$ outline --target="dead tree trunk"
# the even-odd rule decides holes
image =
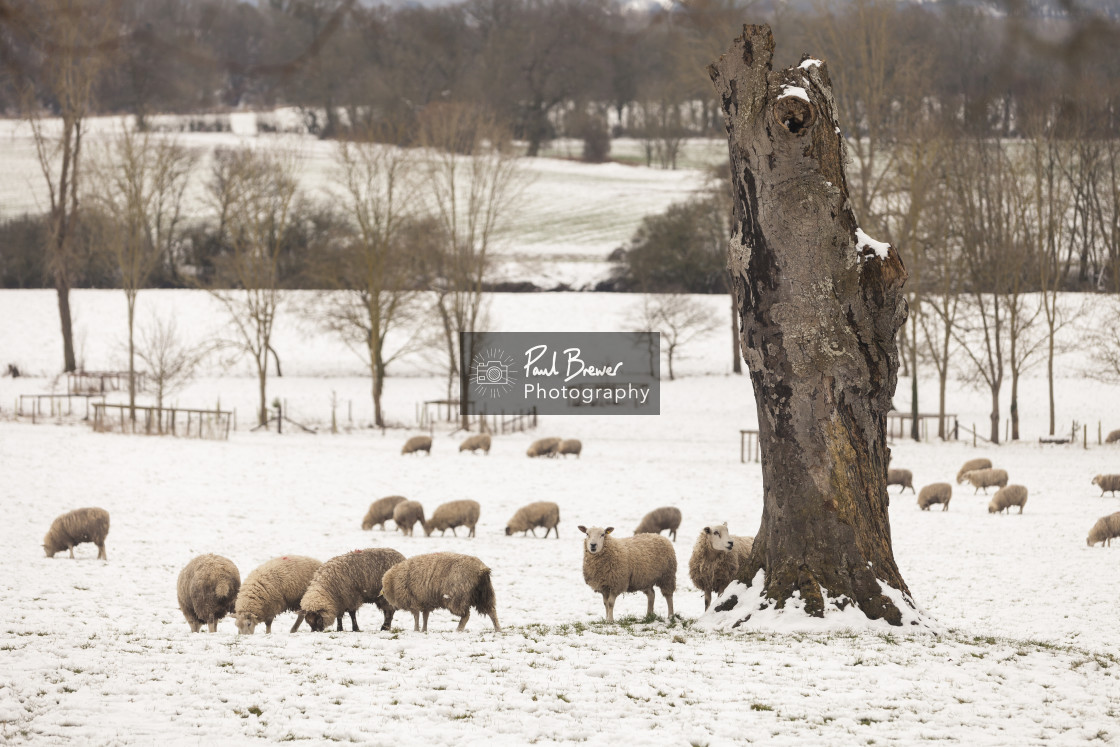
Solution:
[[[844,173],[844,142],[838,126],[829,76],[823,63],[807,59],[798,68],[771,70],[774,42],[769,26],[744,26],[744,33],[709,71],[722,103],[728,135],[735,209],[728,259],[739,309],[744,358],[751,375],[758,411],[764,486],[764,511],[749,562],[740,571],[739,579],[750,586],[763,570],[765,607],[780,609],[797,593],[808,615],[822,617],[826,611],[854,604],[869,618],[897,625],[915,617],[910,595],[894,561],[888,515],[886,417],[897,382],[898,354],[894,337],[908,315],[902,288],[907,274],[896,251],[857,232]],[[744,622],[759,609],[743,605]],[[729,610],[737,603],[727,599],[719,609]]]

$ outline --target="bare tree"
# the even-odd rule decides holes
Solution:
[[[213,349],[212,345],[189,345],[183,342],[174,317],[153,316],[148,323],[141,327],[139,344],[136,349],[136,354],[145,365],[147,374],[155,389],[157,408],[162,408],[166,398],[176,393],[192,380],[199,366]]]
[[[642,331],[659,332],[662,343],[662,348],[666,356],[669,379],[674,380],[674,361],[683,358],[683,348],[695,339],[716,329],[718,325],[707,308],[689,295],[681,293],[644,294],[640,303],[631,311],[630,319]]]

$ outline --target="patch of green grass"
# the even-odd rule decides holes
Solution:
[[[464,720],[473,718],[473,714],[469,713],[465,713],[461,714],[456,714],[451,716],[451,720]]]
[[[258,716],[258,717],[262,715],[262,709],[254,705],[247,709],[248,713]]]
[[[774,709],[770,706],[763,703],[756,702],[751,704],[751,710],[756,711],[773,711]]]
[[[868,726],[878,721],[869,717],[859,718],[858,723],[861,725]]]
[[[562,693],[560,693],[556,695],[558,699],[566,703],[571,703],[570,699],[565,695]]]

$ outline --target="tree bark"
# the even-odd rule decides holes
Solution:
[[[869,619],[900,625],[907,616],[916,625],[908,589],[894,561],[888,515],[886,418],[897,383],[898,355],[894,337],[908,316],[902,288],[907,274],[895,249],[857,238],[857,224],[851,209],[844,170],[845,153],[827,69],[815,61],[782,71],[771,70],[774,42],[769,26],[744,26],[744,33],[709,71],[721,100],[728,135],[735,209],[728,263],[739,308],[744,358],[750,372],[758,410],[764,490],[763,516],[750,559],[740,570],[739,580],[750,586],[761,569],[767,605],[780,610],[797,592],[806,614],[822,618],[826,610],[856,605]],[[887,585],[898,591],[906,613],[884,592]],[[747,621],[758,609],[742,608]]]

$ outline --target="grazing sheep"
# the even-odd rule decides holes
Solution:
[[[536,538],[535,527],[546,527],[545,539],[552,530],[558,540],[559,506],[553,502],[542,501],[529,504],[519,509],[509,521],[505,529],[505,534],[508,536],[519,530],[524,534],[530,531]]]
[[[584,542],[583,571],[585,582],[596,592],[603,595],[607,623],[614,623],[614,605],[618,595],[641,590],[647,597],[647,616],[654,613],[654,587],[659,587],[667,603],[669,620],[673,615],[672,595],[675,590],[677,561],[675,550],[669,540],[660,535],[639,535],[629,538],[618,539],[611,537],[613,527],[602,528],[598,527],[587,528],[581,525],[578,529],[586,535]]]
[[[388,570],[383,577],[383,596],[395,608],[412,612],[414,619],[414,630],[426,632],[430,611],[437,609],[446,609],[460,617],[457,631],[464,631],[472,607],[482,614],[490,617],[496,631],[500,631],[496,608],[496,599],[491,579],[491,570],[477,557],[455,553],[439,552],[409,558]],[[423,617],[423,627],[420,622],[421,613]]]
[[[704,610],[709,608],[713,592],[717,596],[721,594],[731,581],[735,579],[739,569],[747,560],[753,547],[753,537],[730,535],[726,523],[706,526],[698,536],[689,563],[689,576],[695,586],[704,593]]]
[[[1106,443],[1114,443],[1120,440],[1120,430],[1112,430],[1107,436],[1105,440]]]
[[[553,457],[557,456],[561,440],[560,438],[544,438],[534,441],[526,452],[530,458],[543,457]]]
[[[992,463],[990,459],[984,458],[975,458],[965,462],[957,473],[956,480],[957,484],[962,484],[964,481],[964,475],[970,471],[992,468]]]
[[[1003,512],[1013,506],[1018,506],[1020,509],[1019,513],[1022,514],[1028,495],[1028,491],[1026,487],[1021,485],[1009,485],[997,491],[990,502],[988,508],[989,513]]]
[[[661,507],[646,514],[642,519],[633,533],[637,535],[646,533],[657,534],[667,529],[671,538],[675,543],[677,531],[680,525],[682,516],[680,510],[674,507]]]
[[[400,454],[404,455],[422,451],[427,453],[430,456],[432,444],[432,438],[429,436],[415,436],[408,439],[402,449]]]
[[[1105,475],[1098,475],[1093,478],[1092,485],[1097,485],[1102,489],[1101,498],[1107,492],[1111,492],[1114,496],[1116,491],[1120,490],[1120,475],[1116,474],[1109,474]]]
[[[559,454],[565,456],[571,454],[575,455],[578,459],[582,450],[582,444],[580,440],[576,439],[565,439],[559,444],[558,451]]]
[[[290,632],[295,633],[305,618],[305,613],[300,609],[301,601],[316,571],[322,564],[319,560],[305,556],[289,555],[268,560],[252,571],[241,586],[235,605],[235,618],[239,633],[253,634],[256,626],[264,622],[266,635],[271,633],[271,625],[275,617],[283,612],[294,611],[299,614]]]
[[[397,504],[393,512],[393,519],[397,526],[405,536],[412,536],[414,527],[417,522],[424,524],[424,513],[422,505],[416,501],[407,500]]]
[[[51,558],[58,552],[69,549],[69,558],[74,558],[74,546],[89,541],[98,547],[97,559],[107,560],[105,541],[110,525],[110,517],[106,510],[96,507],[78,508],[55,518],[43,540],[43,547],[47,558]]]
[[[484,453],[488,454],[491,447],[491,436],[488,434],[477,434],[469,437],[462,442],[459,447],[459,453],[468,450],[474,453],[481,449]]]
[[[469,530],[468,537],[475,537],[475,527],[480,515],[480,504],[473,500],[457,500],[442,504],[436,508],[429,520],[421,522],[426,536],[430,536],[434,530],[441,530],[441,537],[449,527],[453,531],[453,536],[457,536],[455,530],[456,526],[466,526]]]
[[[978,470],[972,470],[964,474],[964,479],[975,487],[974,494],[982,488],[987,492],[987,487],[1005,487],[1008,482],[1008,474],[1006,470],[1000,469],[982,469]]]
[[[342,618],[344,613],[349,613],[353,631],[359,631],[356,616],[357,610],[366,603],[374,603],[385,615],[381,630],[389,630],[395,609],[381,597],[383,575],[406,558],[398,551],[388,548],[368,548],[354,551],[332,558],[318,567],[300,602],[300,607],[313,631],[322,632],[332,619],[337,621],[337,631],[343,631]]]
[[[1089,533],[1087,540],[1087,545],[1091,547],[1098,543],[1103,543],[1104,546],[1110,546],[1111,539],[1120,537],[1120,511],[1101,518],[1094,524]]]
[[[923,487],[918,496],[917,502],[920,509],[928,511],[933,504],[943,504],[943,512],[948,509],[952,493],[952,486],[948,483],[941,482],[928,485]]]
[[[385,526],[385,522],[393,518],[393,513],[396,506],[401,503],[407,500],[404,496],[393,495],[385,497],[372,502],[362,522],[362,530],[371,530],[376,523],[384,532]]]
[[[203,623],[207,623],[209,633],[215,633],[220,619],[234,611],[240,587],[240,574],[234,563],[225,557],[213,554],[204,554],[192,559],[180,572],[177,583],[177,592],[179,606],[192,632],[199,632]]]
[[[911,471],[906,469],[888,469],[887,478],[887,487],[894,485],[901,485],[900,494],[908,487],[914,492],[914,488],[912,483],[913,477]]]

